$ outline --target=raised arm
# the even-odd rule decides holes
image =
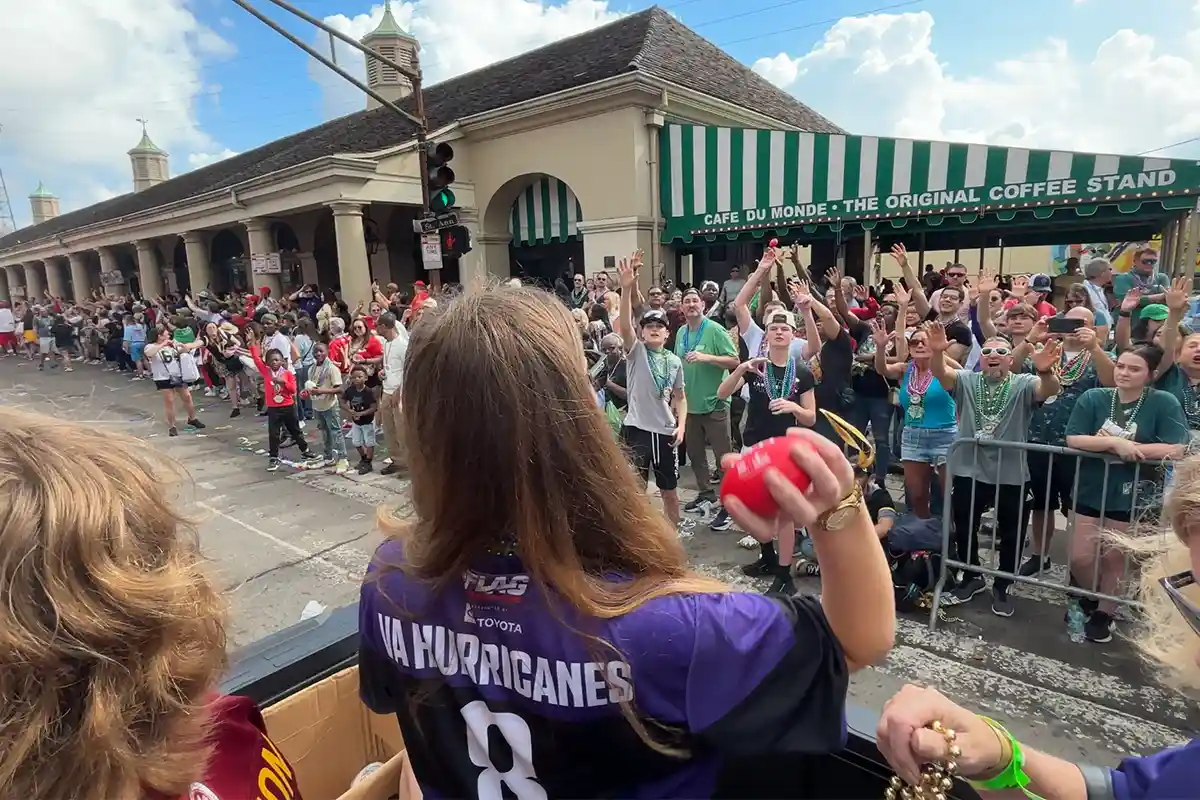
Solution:
[[[772,266],[776,261],[777,253],[769,247],[764,253],[757,267],[748,277],[745,283],[733,301],[733,306],[737,319],[739,331],[744,332],[750,329],[752,318],[749,307],[750,302],[754,295],[763,286]],[[759,306],[760,310],[766,302],[760,295]]]
[[[1174,280],[1165,295],[1165,301],[1168,308],[1168,316],[1165,322],[1162,345],[1164,356],[1155,374],[1155,380],[1165,374],[1175,362],[1175,357],[1179,336],[1179,331],[1188,307],[1193,280],[1191,276],[1184,276]]]
[[[874,362],[873,366],[876,372],[887,378],[898,379],[902,376],[907,366],[904,362],[889,363],[887,359],[887,343],[898,335],[894,332],[889,334],[878,320],[872,320],[871,325],[872,337],[875,343]]]
[[[892,246],[890,254],[901,269],[905,282],[909,286],[915,306],[921,318],[925,318],[930,310],[930,304],[920,281],[916,275],[910,263],[905,246],[901,242]]]
[[[633,265],[633,261],[640,262],[641,251],[637,251],[631,259],[622,259],[618,266],[618,276],[622,290],[619,296],[618,331],[622,338],[623,346],[627,353],[637,341],[632,313],[632,288],[636,282],[636,271]]]
[[[949,342],[946,336],[945,327],[939,322],[933,322],[928,327],[928,344],[932,352],[931,363],[931,372],[946,392],[953,394],[956,387],[956,371],[950,369],[946,361],[945,353],[949,346]]]
[[[1060,363],[1061,353],[1061,342],[1057,340],[1052,340],[1041,349],[1030,357],[1039,380],[1035,391],[1035,399],[1039,402],[1043,402],[1049,398],[1057,395],[1061,389],[1056,367]]]

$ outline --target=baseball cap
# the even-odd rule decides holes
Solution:
[[[663,311],[658,309],[650,309],[645,312],[640,319],[639,325],[644,326],[648,324],[658,324],[669,327],[667,314]]]
[[[271,293],[271,288],[267,286],[263,286],[259,288],[259,294],[263,297],[268,297]]]
[[[1038,273],[1032,276],[1029,285],[1031,291],[1039,293],[1049,292],[1052,288],[1052,283],[1050,277],[1045,274]]]
[[[1150,304],[1141,309],[1140,314],[1141,318],[1157,321],[1164,321],[1168,316],[1169,310],[1165,304]]]
[[[414,286],[416,287],[425,288],[426,286],[425,282],[422,280],[418,280],[414,282]]]
[[[786,324],[794,330],[797,326],[794,314],[785,310],[777,309],[772,311],[764,321],[764,325],[768,326],[772,324]]]

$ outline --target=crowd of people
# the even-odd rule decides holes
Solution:
[[[619,269],[615,349],[626,359],[624,435],[642,472],[668,477],[676,447],[693,435],[719,449],[727,401],[747,389],[742,445],[783,433],[786,456],[811,482],[803,492],[772,467],[763,480],[777,512],[761,517],[734,493],[723,510],[764,547],[803,527],[822,568],[821,595],[744,592],[698,572],[689,564],[672,507],[662,513],[629,467],[596,384],[568,311],[545,292],[518,286],[467,291],[411,326],[395,400],[374,401],[373,408],[395,407],[412,477],[412,516],[379,510],[385,538],[361,581],[358,670],[361,701],[372,711],[397,716],[414,775],[425,795],[440,797],[708,797],[718,791],[726,765],[753,763],[778,785],[792,776],[790,757],[840,753],[846,743],[849,676],[883,659],[895,642],[895,599],[877,504],[865,492],[874,446],[841,421],[855,364],[904,367],[905,420],[944,419],[952,400],[954,425],[983,437],[1008,438],[1092,371],[1101,385],[1079,389],[1063,433],[1074,447],[1150,459],[1176,451],[1174,424],[1190,420],[1172,387],[1200,368],[1200,343],[1132,339],[1107,368],[1090,322],[1057,334],[1010,323],[959,344],[949,302],[963,297],[969,321],[998,326],[978,314],[989,280],[939,296],[937,309],[915,289],[877,298],[862,333],[849,302],[864,293],[835,274],[827,299],[813,293],[813,282],[778,280],[784,299],[768,295],[766,273],[790,255],[771,249],[733,300],[762,321],[737,332],[749,356],[731,355],[733,336],[706,312],[704,293],[684,290],[678,329],[664,308],[639,300],[637,255]],[[215,693],[226,661],[226,611],[187,517],[173,506],[173,465],[145,443],[82,423],[0,407],[0,758],[0,796],[38,800],[163,800],[303,795],[303,785],[250,700]],[[944,798],[959,777],[971,780],[982,797],[1038,796],[1053,800],[1191,797],[1200,765],[1196,743],[1102,768],[1073,764],[1023,746],[1000,722],[975,715],[931,689],[906,686],[882,711],[878,747],[898,774],[886,797]],[[1140,547],[1142,647],[1181,686],[1200,687],[1200,610],[1188,594],[1200,565],[1195,520],[1200,510],[1200,458],[1178,467],[1163,519],[1174,536],[1126,538],[1113,546]],[[296,387],[281,350],[255,338],[247,349],[278,409]],[[996,500],[1025,481],[983,456],[971,462]],[[1187,292],[1177,283],[1161,293],[1172,325]],[[908,436],[906,455],[937,453],[938,437]],[[696,386],[718,401],[687,419]],[[951,492],[963,460],[954,443],[946,457]],[[1117,324],[1147,308],[1122,298]],[[859,453],[852,465],[842,451],[846,438]],[[1085,352],[1086,369],[1067,366]]]
[[[95,293],[89,301],[76,303],[48,294],[36,301],[0,302],[0,358],[19,357],[69,373],[81,361],[128,376],[131,381],[151,380],[161,395],[169,437],[178,436],[181,409],[187,431],[204,429],[191,395],[195,390],[229,403],[231,419],[251,408],[268,422],[268,471],[281,468],[281,450],[295,445],[304,468],[327,468],[341,475],[350,470],[347,439],[359,458],[354,468],[360,475],[374,470],[376,440],[382,438],[389,452],[381,474],[402,474],[405,469],[404,448],[397,432],[398,396],[409,325],[439,302],[422,280],[405,293],[396,284],[372,285],[373,300],[351,311],[335,292],[308,285],[277,299],[266,286],[256,294],[216,294],[206,291],[150,298]],[[311,445],[303,429],[315,421],[318,434]],[[458,287],[445,287],[440,293],[452,294]]]
[[[645,482],[652,472],[667,518],[685,538],[703,521],[716,532],[734,524],[716,496],[721,459],[800,425],[839,443],[846,438],[841,418],[873,440],[873,470],[862,478],[879,536],[886,541],[903,508],[906,528],[926,532],[927,549],[941,550],[940,528],[909,523],[950,515],[956,559],[980,567],[980,529],[985,514],[992,513],[1001,572],[1037,577],[1051,567],[1050,548],[1058,513],[1075,516],[1068,566],[1072,585],[1100,595],[1118,596],[1125,571],[1125,555],[1101,542],[1102,529],[1125,531],[1160,502],[1165,471],[1156,465],[1182,456],[1200,425],[1200,337],[1191,328],[1191,277],[1171,281],[1157,269],[1157,251],[1144,246],[1134,254],[1132,271],[1117,275],[1106,259],[1070,263],[1065,281],[1037,275],[1000,280],[985,271],[970,278],[961,264],[917,274],[902,244],[889,252],[904,278],[866,287],[835,268],[822,272],[802,267],[797,249],[769,249],[744,278],[736,267],[722,287],[712,280],[685,290],[662,284],[639,289],[640,254],[623,261],[616,275],[574,276],[573,290],[558,286],[557,296],[570,307],[586,349],[596,351],[592,374],[599,401]],[[771,537],[756,537],[761,557],[744,569],[750,575],[774,577],[769,591],[793,591],[793,573],[819,574],[820,566],[803,531],[781,521]],[[1087,639],[1102,643],[1112,640],[1114,601],[1083,597]],[[944,603],[965,603],[990,589],[983,574],[964,570],[948,588]],[[990,587],[992,611],[1005,618],[1015,612],[1007,578],[996,577]],[[682,507],[677,492],[680,467],[690,463],[698,492]],[[903,504],[893,501],[884,482],[893,461],[903,468]],[[1106,460],[1050,449],[1063,448],[1110,457]]]

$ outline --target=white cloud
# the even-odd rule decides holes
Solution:
[[[188,170],[195,169],[238,155],[238,153],[228,148],[224,148],[218,152],[208,152],[190,153],[187,158]]]
[[[617,19],[622,13],[610,9],[608,0],[569,0],[559,5],[551,5],[545,0],[417,0],[392,3],[393,16],[401,26],[419,40],[421,47],[421,63],[427,85],[467,72]],[[360,91],[314,59],[309,59],[309,74],[321,89],[326,116],[333,117],[365,108],[366,99]],[[375,28],[382,17],[384,7],[381,3],[355,16],[339,14],[323,18],[325,23],[357,40]],[[365,82],[365,62],[361,52],[343,42],[337,42],[337,64]],[[318,49],[327,55],[329,51],[328,35],[320,31],[314,40]]]
[[[1166,52],[1153,37],[1127,29],[1115,30],[1091,52],[1062,40],[1049,37],[1018,57],[997,62],[986,74],[958,75],[939,57],[935,45],[934,15],[924,12],[843,18],[808,52],[797,57],[784,53],[756,61],[753,69],[854,133],[1134,154],[1200,134],[1200,18],[1177,52]],[[1165,155],[1190,154],[1186,147]]]
[[[4,127],[0,139],[0,153],[18,224],[29,223],[29,208],[23,199],[41,180],[61,197],[64,212],[87,205],[115,190],[122,193],[133,188],[127,151],[139,141],[138,117],[148,118],[151,138],[168,152],[220,152],[222,147],[200,128],[195,113],[198,98],[210,92],[201,78],[203,62],[227,57],[235,51],[230,43],[198,21],[189,9],[190,0],[60,0],[50,3],[0,0],[0,40],[5,42],[5,58],[0,63],[0,83],[4,88],[0,114]]]

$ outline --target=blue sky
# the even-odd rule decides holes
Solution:
[[[1200,0],[1007,0],[1001,3],[948,0],[664,0],[660,5],[743,62],[853,132],[1137,153],[1200,134],[1200,82]],[[0,158],[19,225],[28,220],[27,194],[42,180],[61,197],[65,211],[129,190],[126,153],[141,133],[134,118],[147,117],[152,138],[171,153],[174,174],[319,123],[334,111],[355,110],[366,102],[230,0],[115,0],[111,5],[79,0],[42,4],[0,0],[0,34],[12,47],[0,107]],[[427,70],[442,78],[648,6],[638,0],[396,0],[396,16],[422,40]],[[360,36],[378,18],[383,0],[294,0],[305,11]],[[75,30],[98,41],[96,50],[65,60],[59,72],[40,76],[18,68],[23,50],[46,52],[62,46]],[[265,0],[253,2],[307,41],[320,43],[314,29]],[[1163,155],[1200,155],[1191,144]],[[361,59],[341,55],[361,71]]]

